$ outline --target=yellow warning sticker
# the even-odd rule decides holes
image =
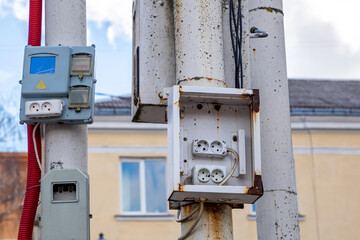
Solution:
[[[36,87],[38,89],[46,89],[46,87],[43,81],[44,80],[40,80]]]

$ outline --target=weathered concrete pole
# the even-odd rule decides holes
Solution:
[[[290,239],[295,240],[300,239],[299,231],[298,216],[297,194],[295,178],[290,121],[288,82],[287,77],[283,19],[282,0],[254,0],[249,2],[250,23],[250,27],[256,27],[267,32],[269,34],[267,38],[255,39],[250,39],[251,63],[251,84],[252,88],[260,90],[261,108],[261,130],[262,162],[262,177],[264,189],[264,195],[256,202],[256,210],[258,239],[268,240],[283,239]]]
[[[223,40],[222,17],[222,0],[175,0],[174,3],[176,64],[176,82],[180,85],[186,85],[210,87],[225,87],[224,59]],[[215,204],[205,203],[203,213],[199,222],[186,240],[208,240],[217,239],[228,240],[233,239],[232,220],[232,209],[229,205],[223,204]],[[196,219],[197,218],[193,218],[181,223],[182,236],[188,232]],[[194,204],[188,206],[182,207],[181,211],[183,216],[187,216],[198,204]]]
[[[76,168],[87,174],[88,147],[87,134],[87,125],[70,125],[50,124],[45,126],[45,172],[48,172],[52,166],[67,168]],[[51,0],[45,0],[45,44],[48,46],[68,45],[69,46],[86,46],[86,0],[69,0],[65,1]]]

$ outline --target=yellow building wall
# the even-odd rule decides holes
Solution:
[[[179,225],[174,221],[118,221],[115,216],[120,214],[119,170],[119,161],[121,157],[161,157],[166,158],[166,152],[154,154],[150,152],[146,153],[128,153],[89,153],[88,167],[90,176],[90,190],[91,196],[90,200],[91,212],[93,216],[91,220],[91,239],[98,239],[99,233],[102,232],[105,238],[111,240],[138,240],[145,239],[154,240],[177,239],[180,233]],[[89,134],[88,142],[90,146],[103,146],[156,147],[166,147],[166,134],[97,134]],[[176,215],[175,211],[170,213]]]
[[[294,155],[295,161],[299,206],[299,213],[305,216],[305,220],[300,222],[300,231],[302,240],[324,239],[328,240],[359,239],[360,233],[359,223],[360,207],[358,203],[360,198],[360,187],[356,186],[359,177],[360,161],[360,155],[340,152],[336,154],[324,154],[314,153],[311,149],[315,148],[332,149],[360,149],[360,133],[354,132],[346,132],[312,133],[300,131],[294,131],[293,136],[294,150],[307,148],[308,152]],[[119,171],[119,158],[135,156],[145,157],[154,156],[165,157],[167,153],[155,154],[150,153],[89,153],[89,167],[91,194],[91,212],[93,216],[91,223],[91,239],[97,239],[99,233],[103,232],[108,240],[174,239],[180,236],[180,225],[174,221],[118,221],[114,216],[120,214]],[[153,134],[89,133],[89,146],[143,146],[166,147],[166,134]],[[233,219],[234,239],[257,240],[256,221],[247,219],[250,212],[250,205],[241,210],[233,210]],[[176,215],[175,211],[170,214]]]

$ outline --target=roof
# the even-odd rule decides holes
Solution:
[[[95,115],[130,115],[131,113],[131,97],[113,97],[109,100],[101,101],[95,103]]]
[[[289,91],[291,115],[296,116],[308,115],[325,116],[349,116],[360,116],[360,81],[328,80],[317,80],[289,79]],[[95,115],[131,115],[131,97],[114,97],[108,100],[95,103]]]
[[[290,99],[291,115],[360,115],[360,81],[325,80],[307,80],[291,79],[289,82],[289,91]]]

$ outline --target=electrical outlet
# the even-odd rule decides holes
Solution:
[[[206,140],[200,139],[201,140],[198,139],[194,140],[193,145],[193,150],[194,154],[200,154],[207,153],[209,150],[209,144]]]
[[[221,168],[214,168],[211,173],[211,177],[210,175],[212,181],[216,183],[220,183],[226,176],[225,174],[225,170],[222,166]]]
[[[34,102],[30,104],[27,110],[31,113],[33,114],[37,114],[40,110],[40,106],[39,103],[35,102]]]
[[[193,182],[194,185],[200,185],[204,184],[211,185],[219,184],[226,176],[226,166],[214,165],[195,165],[193,168],[192,174]]]
[[[39,118],[50,117],[61,116],[63,109],[64,103],[62,100],[56,99],[50,99],[52,100],[34,101],[27,101],[25,104],[25,116],[31,118]]]
[[[225,156],[227,153],[227,149],[226,145],[224,141],[220,141],[214,140],[216,141],[212,141],[210,147],[210,151],[215,154],[218,155]]]
[[[227,147],[225,142],[224,141],[214,140],[196,139],[193,142],[193,144],[192,153],[197,156],[208,157],[214,157],[223,158],[226,156],[227,152]],[[208,143],[210,142],[211,144]]]
[[[196,174],[198,175],[196,176],[200,182],[205,183],[209,181],[210,179],[210,173],[209,169],[205,168],[201,168]]]

